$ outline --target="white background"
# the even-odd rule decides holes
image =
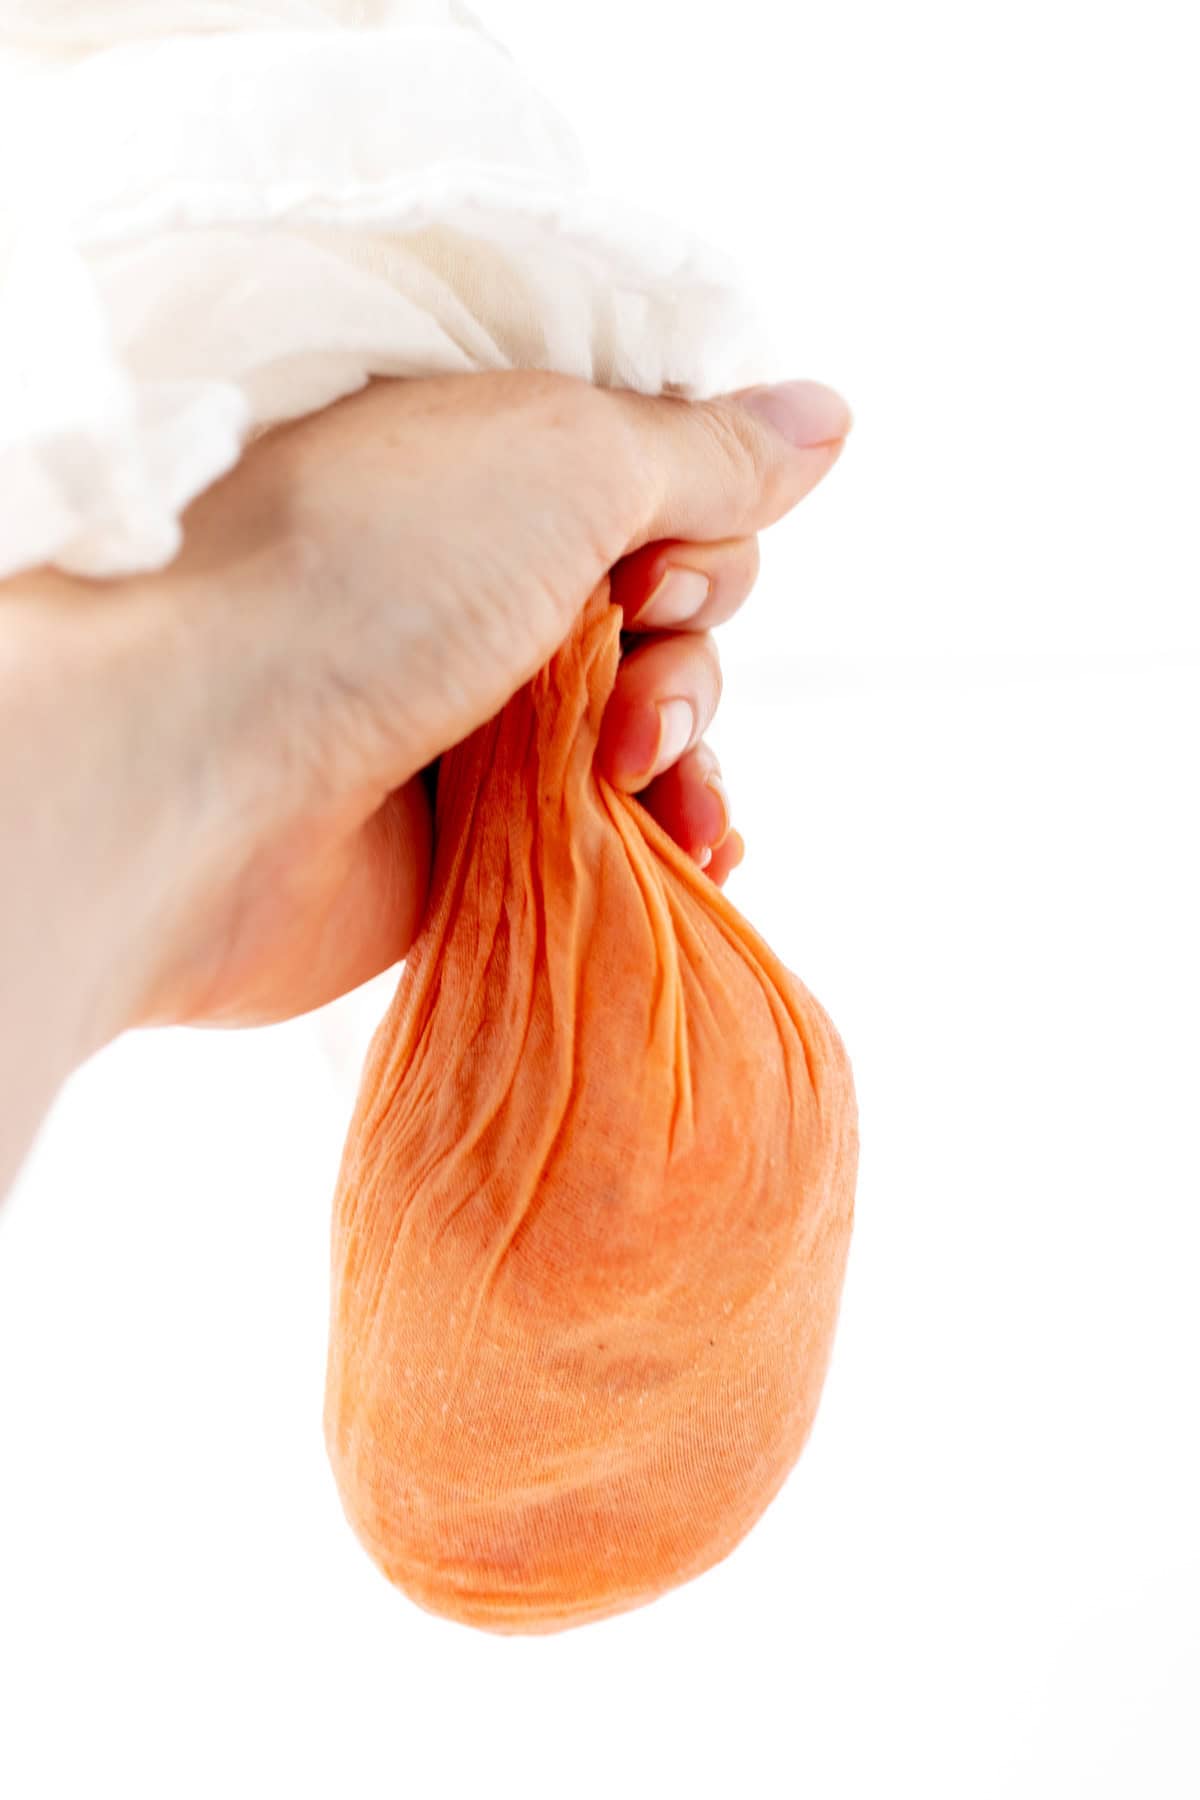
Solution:
[[[806,1798],[1200,1796],[1200,1319],[1197,792],[1200,788],[1196,108],[1184,4],[804,4],[608,0],[603,8],[476,0],[578,126],[600,185],[681,217],[743,258],[773,315],[786,373],[829,379],[856,407],[853,439],[828,485],[767,539],[759,594],[726,636],[727,695],[716,737],[750,851],[730,893],[834,1013],[855,1061],[864,1134],[858,1221],[834,1363],[813,1441],[781,1497],[727,1564],[649,1609],[548,1640],[501,1640],[428,1617],[386,1587],[343,1525],[321,1442],[328,1208],[358,1058],[393,976],[313,1020],[253,1035],[163,1034],[120,1042],[70,1083],[0,1221],[0,1783],[7,1795],[802,1795]]]

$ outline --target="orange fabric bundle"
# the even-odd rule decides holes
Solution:
[[[629,1608],[706,1569],[736,1545],[780,1487],[809,1433],[830,1351],[851,1224],[857,1145],[855,1102],[846,1054],[825,1013],[639,804],[596,777],[592,754],[619,657],[620,614],[603,583],[560,654],[493,719],[441,762],[437,842],[431,912],[369,1055],[335,1198],[333,1306],[326,1411],[327,1443],[348,1518],[385,1574],[425,1607],[494,1631],[548,1631]]]

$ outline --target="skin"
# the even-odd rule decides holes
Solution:
[[[701,403],[652,399],[540,372],[375,383],[337,406],[257,439],[236,469],[189,508],[180,556],[163,572],[100,584],[44,569],[0,583],[0,835],[7,878],[0,885],[0,1193],[59,1085],[77,1064],[128,1027],[161,1023],[254,1025],[320,1006],[402,958],[420,927],[432,854],[428,770],[440,754],[490,717],[550,657],[605,572],[624,611],[628,645],[596,752],[604,774],[646,804],[718,883],[742,857],[713,754],[702,740],[720,697],[720,670],[711,630],[743,603],[758,573],[757,534],[795,506],[833,466],[851,421],[844,401],[816,383],[794,383]],[[681,568],[708,578],[670,592],[663,578]]]

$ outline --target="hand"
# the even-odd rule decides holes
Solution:
[[[721,686],[710,629],[741,605],[757,572],[756,533],[795,505],[833,465],[850,419],[839,397],[809,382],[705,404],[651,399],[545,374],[518,373],[376,383],[349,401],[257,440],[237,469],[190,508],[182,555],[162,574],[104,586],[45,579],[41,618],[57,617],[98,703],[138,737],[118,780],[146,787],[136,856],[127,822],[109,852],[130,862],[124,936],[106,1029],[156,1021],[263,1022],[315,1007],[399,960],[419,928],[428,882],[431,827],[423,767],[489,717],[548,659],[607,570],[630,631],[646,638],[624,658],[597,752],[606,775],[647,804],[668,830],[721,881],[741,852],[704,738]],[[694,572],[684,585],[662,585],[672,568]]]

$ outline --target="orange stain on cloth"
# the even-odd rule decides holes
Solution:
[[[561,652],[490,722],[441,760],[431,910],[369,1053],[336,1192],[325,1436],[345,1511],[386,1576],[425,1608],[494,1632],[550,1632],[640,1605],[716,1563],[740,1541],[782,1485],[811,1428],[831,1348],[852,1219],[857,1150],[855,1101],[847,1055],[823,1009],[640,805],[597,777],[593,750],[618,663],[621,616],[603,582]]]

